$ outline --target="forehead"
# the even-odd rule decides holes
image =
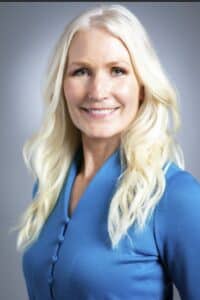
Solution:
[[[86,58],[90,60],[95,59],[95,60],[99,59],[106,60],[120,60],[122,59],[130,63],[130,58],[128,50],[123,42],[118,38],[113,35],[109,32],[102,28],[92,28],[90,29],[82,29],[76,32],[72,39],[68,52],[68,58],[70,62],[82,58]]]

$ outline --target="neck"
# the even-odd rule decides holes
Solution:
[[[82,164],[80,167],[79,176],[86,180],[90,179],[103,164],[112,153],[119,147],[120,143],[119,138],[111,139],[113,140],[107,139],[101,139],[103,140],[98,139],[94,140],[95,139],[89,139],[86,137],[82,137],[82,147],[83,157]]]

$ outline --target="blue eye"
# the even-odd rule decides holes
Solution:
[[[76,70],[72,73],[72,76],[77,76],[86,74],[84,72],[84,70],[87,70],[87,74],[88,72],[89,71],[85,68],[80,68]]]
[[[87,74],[89,74],[89,70],[86,68],[80,68],[76,70],[72,73],[72,76],[82,76],[86,74],[85,72],[86,70]],[[120,74],[123,75],[127,73],[126,70],[122,69],[124,68],[118,67],[112,67],[112,72],[114,71],[115,74],[120,75]]]
[[[126,74],[126,72],[123,68],[117,67],[113,67],[112,69],[114,70],[116,74]]]

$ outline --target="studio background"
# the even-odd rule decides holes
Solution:
[[[0,163],[1,167],[0,176],[1,205],[0,210],[1,223],[0,288],[2,300],[28,300],[21,264],[21,256],[16,250],[16,233],[8,234],[9,228],[15,225],[19,216],[26,208],[31,200],[33,179],[24,164],[22,156],[22,147],[26,139],[37,129],[40,124],[43,108],[41,96],[41,87],[43,76],[49,56],[55,43],[66,25],[73,17],[88,8],[95,6],[98,2],[61,2],[9,3],[1,2],[0,7],[0,127],[1,148]],[[200,180],[199,153],[200,153],[199,126],[200,102],[199,98],[200,74],[200,37],[199,33],[200,23],[200,3],[181,2],[173,3],[167,2],[163,3],[159,2],[112,2],[124,5],[137,15],[149,34],[163,67],[172,83],[178,90],[181,110],[182,126],[177,137],[179,142],[182,146],[184,152],[187,170]],[[180,299],[175,288],[175,300]]]

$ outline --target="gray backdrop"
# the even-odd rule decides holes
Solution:
[[[5,300],[26,300],[27,296],[25,284],[22,273],[21,262],[21,257],[16,251],[15,245],[16,241],[16,234],[8,234],[8,229],[16,223],[18,217],[27,206],[31,199],[33,179],[23,163],[22,154],[22,146],[25,141],[38,126],[41,120],[42,106],[40,90],[42,77],[49,53],[65,25],[74,15],[89,7],[95,6],[96,2],[36,3],[4,3],[0,3],[0,114],[0,129],[1,145],[0,149],[1,169],[0,187],[1,193],[1,227],[1,249],[0,288],[1,292],[0,299]],[[200,180],[199,155],[200,147],[198,130],[200,106],[199,96],[200,76],[200,37],[199,33],[200,23],[200,3],[167,3],[123,2],[123,4],[133,11],[145,26],[156,48],[157,52],[170,80],[178,89],[181,102],[182,126],[178,138],[183,148],[186,162],[186,168]],[[174,299],[179,299],[177,294]]]

